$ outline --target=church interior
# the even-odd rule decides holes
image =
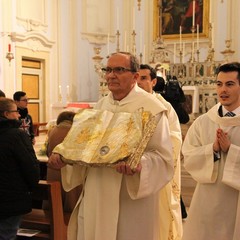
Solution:
[[[26,91],[29,100],[28,109],[38,130],[38,138],[35,148],[39,154],[46,137],[46,124],[55,120],[60,112],[66,108],[80,108],[93,107],[97,101],[108,93],[102,69],[105,65],[109,55],[114,52],[130,52],[139,57],[140,63],[148,64],[157,69],[157,74],[165,78],[169,74],[177,77],[187,98],[187,105],[190,118],[190,122],[182,125],[182,133],[184,137],[189,127],[196,117],[206,112],[217,103],[217,96],[215,90],[215,69],[223,63],[236,61],[240,60],[240,26],[237,22],[238,12],[240,8],[240,0],[205,0],[193,1],[198,5],[197,10],[189,9],[189,1],[173,0],[39,0],[1,0],[0,5],[0,49],[1,53],[0,70],[0,89],[11,99],[15,91]],[[195,186],[195,182],[182,167],[182,197],[188,209]],[[47,161],[47,156],[39,156],[43,162]]]
[[[35,1],[25,0],[18,1],[1,1],[0,47],[2,54],[0,78],[0,87],[10,98],[15,91],[22,90],[28,94],[30,108],[35,122],[45,122],[56,117],[57,113],[69,103],[87,103],[94,104],[99,98],[107,93],[101,68],[106,64],[107,56],[111,53],[119,51],[130,51],[138,56],[141,63],[149,64],[154,67],[161,65],[159,72],[170,71],[170,75],[176,75],[183,86],[185,93],[191,95],[192,105],[191,113],[196,115],[206,112],[216,100],[213,90],[214,86],[214,69],[222,63],[239,59],[239,27],[235,21],[239,2],[235,0],[219,0],[215,1],[205,0],[199,1],[199,9],[201,16],[182,23],[181,9],[187,9],[187,1],[163,1],[153,0],[149,1],[133,0],[129,1],[111,0],[98,1],[76,0],[56,0],[52,1],[42,0]],[[176,4],[173,17],[169,19],[169,12],[165,11],[167,4],[172,5]],[[184,23],[188,28],[179,26]],[[194,19],[194,28],[191,27]]]

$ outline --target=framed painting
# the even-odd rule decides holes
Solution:
[[[164,39],[172,39],[179,38],[180,26],[182,30],[182,38],[190,38],[192,35],[192,25],[199,26],[199,37],[208,37],[209,33],[209,8],[210,0],[154,0],[154,19],[153,28],[154,40],[160,36]],[[195,33],[197,31],[195,28]]]

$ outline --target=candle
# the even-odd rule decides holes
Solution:
[[[176,61],[176,43],[174,43],[174,49],[173,62],[175,65]]]
[[[107,39],[107,55],[109,55],[109,54],[110,50],[109,52],[110,46],[110,34],[108,32]]]
[[[212,30],[211,34],[212,40],[212,48],[214,48],[214,30],[213,32],[214,28],[214,23],[212,23]]]
[[[143,63],[147,62],[146,61],[145,57],[146,59],[146,45],[144,43],[143,50]]]
[[[126,53],[127,49],[127,31],[125,31],[124,34],[124,50]]]
[[[232,16],[232,10],[231,12],[232,6],[232,1],[229,1],[229,4],[227,6],[227,39],[230,40],[231,40],[231,32]]]
[[[133,6],[133,12],[132,16],[133,22],[133,30],[135,30],[135,8]]]
[[[67,96],[69,96],[69,85],[67,85]]]
[[[184,63],[185,49],[185,43],[183,43],[183,53],[182,57],[183,55],[182,62],[183,63]]]
[[[199,24],[197,24],[197,50],[199,50]]]
[[[8,44],[8,52],[11,52],[11,44]]]
[[[61,93],[61,85],[59,85],[59,93],[61,96],[62,91]]]
[[[179,30],[180,42],[180,46],[179,47],[181,52],[182,50],[182,27],[181,25]]]
[[[194,28],[195,24],[195,0],[193,0],[193,10],[192,21],[192,25]]]
[[[119,30],[119,8],[117,6],[117,30]]]
[[[209,23],[213,22],[212,21],[212,8],[210,8],[209,17]]]
[[[140,32],[140,53],[142,53],[142,41],[143,35],[142,37],[143,34],[141,30]]]

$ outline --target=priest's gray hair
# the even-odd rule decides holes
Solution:
[[[133,72],[138,72],[140,68],[140,66],[138,58],[134,55],[128,52],[114,52],[116,53],[112,53],[110,56],[118,54],[121,54],[126,55],[130,57],[130,68],[132,71]]]

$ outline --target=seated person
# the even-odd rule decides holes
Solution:
[[[75,112],[69,111],[65,111],[61,113],[60,113],[58,117],[56,122],[56,126],[49,130],[48,135],[47,154],[48,158],[52,153],[53,148],[54,149],[56,145],[60,144],[64,139],[66,136],[72,125],[74,116],[75,116]],[[71,213],[74,208],[76,203],[79,198],[81,191],[82,186],[79,186],[68,192],[65,192],[62,187],[62,192],[63,206],[64,212],[69,212]],[[47,172],[47,180],[52,180],[61,182],[61,170],[59,170],[53,169],[48,167]]]

